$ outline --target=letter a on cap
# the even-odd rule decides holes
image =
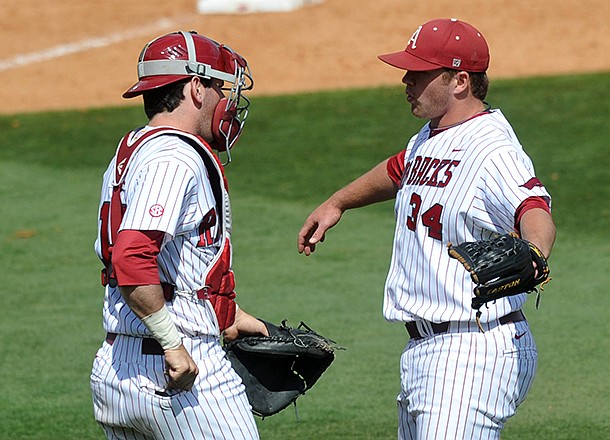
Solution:
[[[419,26],[417,30],[414,32],[409,41],[407,45],[407,47],[410,43],[412,49],[416,49],[417,40],[421,31],[423,26]]]

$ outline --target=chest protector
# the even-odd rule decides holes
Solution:
[[[135,152],[147,141],[160,135],[174,135],[189,143],[200,155],[207,169],[216,204],[216,211],[219,217],[219,227],[220,240],[219,249],[203,274],[203,287],[197,291],[197,297],[202,300],[209,300],[214,309],[221,332],[234,323],[236,310],[234,273],[231,268],[232,262],[232,251],[230,239],[231,223],[231,215],[227,184],[222,165],[202,138],[176,129],[161,127],[146,132],[138,139],[133,142],[133,132],[126,135],[121,141],[117,150],[112,194],[110,202],[103,203],[100,214],[102,227],[100,233],[103,267],[102,272],[102,285],[116,287],[117,283],[112,266],[112,251],[126,208],[120,198],[130,160]],[[174,285],[163,285],[166,300],[170,301],[173,296]]]

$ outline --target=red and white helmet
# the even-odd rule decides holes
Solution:
[[[253,82],[247,62],[244,58],[228,47],[193,31],[189,32],[177,31],[157,38],[146,44],[140,55],[138,63],[138,81],[123,94],[123,98],[131,98],[139,95],[146,91],[154,89],[194,76],[210,79],[218,79],[230,84],[228,96],[221,100],[215,110],[212,126],[214,141],[211,146],[219,151],[229,151],[238,139],[248,114],[249,100],[243,95],[244,91],[252,89]]]

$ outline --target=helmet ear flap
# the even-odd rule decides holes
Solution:
[[[215,149],[220,152],[228,151],[235,143],[238,139],[241,132],[242,125],[237,118],[237,104],[233,102],[230,106],[228,98],[222,98],[218,103],[215,109],[212,121],[212,127],[213,141],[211,146]]]

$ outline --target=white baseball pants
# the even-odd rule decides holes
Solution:
[[[164,356],[157,354],[143,354],[142,339],[128,336],[118,335],[112,343],[104,342],[94,360],[91,379],[95,417],[110,440],[153,439],[237,439],[250,440],[260,438],[241,380],[231,367],[216,337],[191,340],[186,338],[182,341],[199,368],[199,374],[192,391],[165,391],[166,384]]]
[[[537,369],[537,348],[526,321],[496,326],[480,334],[474,324],[451,323],[449,333],[409,341],[401,357],[401,392],[398,397],[398,407],[399,421],[398,438],[402,440],[434,440],[445,439],[478,440],[499,439],[501,431],[508,418],[514,415],[517,407],[525,398],[530,388]]]

